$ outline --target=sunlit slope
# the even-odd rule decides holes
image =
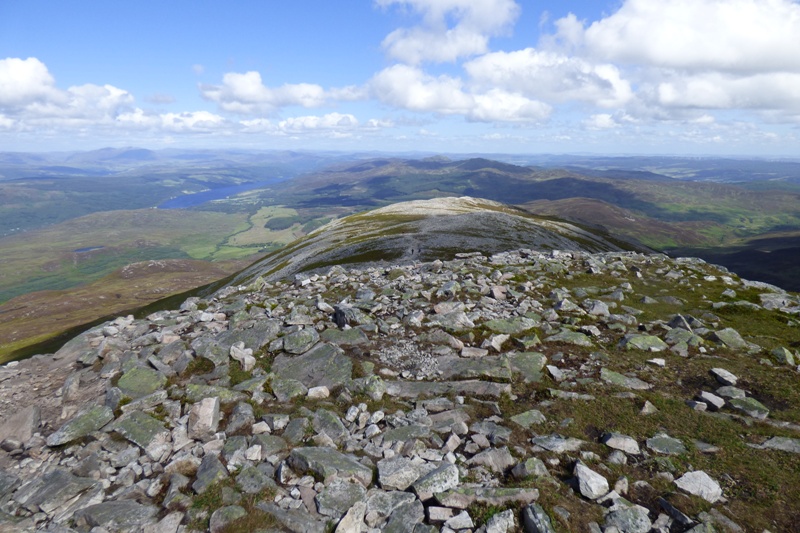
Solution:
[[[260,276],[266,279],[276,279],[296,273],[337,264],[370,263],[385,261],[426,261],[453,257],[457,253],[479,252],[487,254],[518,248],[530,248],[540,250],[580,250],[594,252],[643,248],[614,238],[599,231],[588,230],[570,223],[533,215],[497,202],[467,197],[450,197],[399,203],[336,220],[261,260],[241,273],[232,283],[244,283]]]

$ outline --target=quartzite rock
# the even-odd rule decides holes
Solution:
[[[701,497],[711,503],[719,501],[722,497],[722,490],[718,483],[703,471],[694,471],[686,474],[675,480],[676,486],[687,493]]]
[[[609,486],[606,478],[590,469],[582,463],[577,462],[574,469],[574,474],[577,479],[580,493],[587,498],[593,500],[597,499],[605,495],[609,492]]]

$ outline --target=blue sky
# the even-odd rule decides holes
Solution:
[[[423,0],[163,1],[3,0],[0,4],[0,150],[34,151],[88,149],[111,146],[358,150],[513,153],[642,153],[800,156],[800,4],[792,0],[628,0],[606,1]]]

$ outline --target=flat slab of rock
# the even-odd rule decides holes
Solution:
[[[602,380],[613,385],[634,390],[649,390],[654,386],[635,377],[629,377],[602,367],[600,376]]]
[[[617,433],[607,433],[602,437],[601,442],[610,448],[622,451],[629,454],[637,455],[641,453],[639,445],[637,441],[631,437]]]
[[[409,487],[418,479],[437,467],[430,463],[417,463],[413,462],[408,458],[400,456],[395,457],[381,460],[377,462],[378,474],[378,481],[381,487],[386,490],[397,490],[404,491]]]
[[[726,370],[721,368],[714,368],[709,371],[721,385],[728,386],[735,386],[738,380],[737,376]]]
[[[658,337],[651,335],[632,334],[634,335],[626,335],[620,342],[620,346],[629,350],[633,350],[633,349],[651,352],[660,352],[668,349],[669,347],[665,342]]]
[[[534,488],[477,487],[460,487],[435,494],[435,499],[440,505],[457,509],[466,509],[474,503],[478,503],[497,506],[502,506],[511,503],[524,503],[533,501],[538,499],[539,495],[538,489]]]
[[[503,393],[511,393],[511,385],[507,384],[473,380],[464,381],[433,382],[415,381],[400,381],[386,382],[387,395],[402,398],[416,398],[426,396],[445,396],[453,394],[468,396],[477,396],[500,397]]]
[[[594,344],[589,337],[585,334],[565,329],[560,332],[545,339],[545,342],[556,342],[586,347],[593,347]]]
[[[372,483],[373,470],[359,462],[352,457],[343,454],[331,448],[321,447],[303,447],[292,450],[288,459],[291,466],[300,473],[308,472],[315,474],[328,481],[337,478],[355,478],[367,488]]]
[[[113,531],[138,529],[148,524],[156,522],[155,517],[159,510],[156,506],[142,504],[132,500],[121,500],[117,501],[109,501],[89,506],[75,513],[75,519],[78,524],[82,523],[90,527],[101,527]]]
[[[748,347],[747,343],[735,329],[731,328],[727,328],[715,332],[711,335],[711,339],[733,350],[740,350]]]
[[[777,450],[793,453],[800,453],[800,439],[781,437],[773,437],[762,444],[761,448]]]
[[[420,500],[424,501],[433,497],[434,493],[443,492],[458,486],[459,482],[459,472],[457,467],[453,464],[445,463],[421,477],[410,486]]]
[[[494,473],[502,473],[507,469],[516,464],[507,447],[501,448],[491,448],[483,451],[475,455],[467,461],[467,464],[472,466],[475,465],[482,466]]]
[[[439,369],[442,371],[441,378],[446,380],[461,379],[474,379],[478,378],[493,379],[511,380],[512,376],[511,368],[507,358],[503,356],[489,356],[478,358],[465,358],[457,356],[447,356],[437,358]]]
[[[328,516],[338,519],[348,512],[349,509],[358,502],[362,502],[366,497],[367,491],[362,483],[341,479],[336,479],[326,485],[324,489],[316,496],[317,510],[322,516]]]
[[[382,435],[384,443],[403,442],[418,438],[426,438],[430,436],[431,432],[431,427],[418,424],[411,424],[407,426],[401,426],[384,431]]]
[[[329,328],[320,333],[320,339],[325,342],[341,346],[356,346],[370,341],[364,331],[358,328],[353,328],[346,330],[341,330],[334,328]]]
[[[35,477],[23,485],[14,493],[13,498],[16,502],[32,512],[44,511],[46,513],[52,513],[72,500],[91,490],[101,488],[100,483],[92,479],[78,477],[63,469],[57,468],[39,477]]]
[[[769,414],[769,409],[765,406],[753,398],[748,397],[748,398],[731,398],[728,403],[734,408],[756,419],[766,419]]]
[[[285,351],[291,354],[301,354],[311,349],[319,340],[319,335],[314,328],[307,328],[289,334],[283,337],[283,347]]]
[[[686,453],[687,449],[681,441],[664,434],[659,434],[646,440],[646,446],[657,453],[668,455],[678,455]]]
[[[533,444],[549,451],[556,453],[561,453],[579,451],[581,447],[588,442],[570,437],[568,438],[556,435],[536,437],[531,440]]]
[[[711,503],[719,501],[722,497],[722,490],[719,484],[703,471],[694,471],[686,474],[675,480],[676,486],[687,493],[698,496]]]
[[[511,417],[510,420],[522,427],[527,429],[534,425],[537,425],[546,422],[545,416],[538,410],[530,410]]]
[[[191,403],[196,403],[201,401],[206,398],[214,397],[218,397],[221,404],[224,405],[245,401],[249,398],[245,393],[236,391],[223,387],[210,385],[194,384],[187,384],[185,390],[186,400]]]
[[[352,377],[353,364],[351,359],[339,348],[330,344],[321,343],[304,353],[293,357],[281,355],[276,358],[272,365],[272,370],[278,379],[295,380],[300,382],[307,387],[326,386],[331,389],[349,382]]]
[[[165,428],[162,422],[140,411],[135,411],[118,419],[113,425],[113,430],[131,442],[143,449],[151,460],[157,461],[165,454],[173,450],[170,441],[171,432]]]
[[[145,396],[163,388],[168,378],[163,374],[155,370],[144,367],[135,367],[121,375],[117,385],[124,394],[133,398]]]
[[[514,317],[506,319],[495,319],[487,321],[483,325],[492,332],[513,335],[517,335],[530,330],[538,326],[539,322],[530,318],[524,317]]]
[[[452,312],[428,316],[427,323],[431,325],[437,325],[446,330],[457,332],[474,329],[475,325],[467,316],[463,311],[454,311]]]
[[[721,409],[725,404],[725,400],[722,398],[712,393],[705,391],[701,391],[697,396],[697,400],[703,402],[707,404],[709,410],[714,411]]]
[[[506,356],[513,372],[521,374],[522,380],[526,383],[536,383],[541,382],[543,375],[543,370],[547,361],[546,356],[538,352],[521,352],[517,353],[511,353]]]
[[[86,436],[95,431],[99,430],[114,419],[114,414],[110,407],[97,405],[80,412],[58,430],[50,435],[46,441],[48,446],[57,446],[62,445]]]

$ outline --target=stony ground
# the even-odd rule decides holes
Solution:
[[[284,281],[229,288],[206,300],[190,299],[179,310],[157,313],[139,321],[124,316],[80,336],[55,353],[0,367],[0,531],[338,531],[481,531],[492,532],[609,531],[793,531],[800,522],[800,405],[797,368],[800,303],[798,296],[743,279],[704,262],[630,253],[547,253],[522,250],[490,256],[466,254],[452,261],[346,270],[340,267]]]

